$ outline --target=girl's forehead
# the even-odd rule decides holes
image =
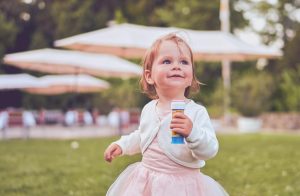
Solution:
[[[158,49],[158,51],[157,55],[169,55],[173,53],[178,53],[178,51],[181,55],[190,57],[191,55],[191,53],[189,49],[185,43],[181,42],[177,42],[170,40],[166,40],[162,41]]]

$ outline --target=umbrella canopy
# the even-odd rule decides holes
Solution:
[[[23,91],[36,94],[53,95],[65,93],[70,93],[74,92],[79,93],[87,93],[96,92],[107,89],[110,87],[109,83],[103,80],[98,79],[94,77],[87,75],[49,75],[38,78],[39,82],[45,86],[41,87],[27,88]]]
[[[156,39],[168,33],[176,32],[183,36],[187,40],[193,51],[196,59],[207,61],[218,61],[223,60],[240,61],[251,60],[259,58],[270,58],[279,57],[282,55],[281,51],[263,46],[252,46],[242,41],[232,34],[220,31],[201,31],[184,29],[171,27],[167,28],[163,27],[152,27],[129,24],[124,24],[116,25],[106,28],[78,35],[55,41],[55,46],[90,52],[105,53],[114,54],[121,57],[138,58],[142,57],[146,51]]]
[[[6,90],[19,89],[23,89],[37,87],[45,87],[46,85],[42,83],[39,82],[38,78],[35,77],[28,74],[7,74],[3,75],[0,75],[0,90]]]
[[[112,77],[120,77],[124,78],[141,75],[142,71],[141,67],[135,64],[128,61],[115,56],[110,55],[98,54],[93,54],[84,52],[76,51],[59,50],[55,49],[41,49],[39,50],[35,50],[24,52],[16,53],[5,55],[4,59],[4,63],[22,68],[23,69],[28,69],[43,72],[53,73],[60,74],[77,74],[81,73],[95,75],[95,76]]]

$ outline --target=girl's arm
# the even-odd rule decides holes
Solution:
[[[188,146],[191,150],[194,157],[201,160],[205,160],[209,159],[213,157],[217,154],[219,146],[218,140],[217,139],[209,117],[207,112],[205,108],[202,109],[204,110],[199,110],[197,113],[195,118],[193,122],[193,127],[191,132],[187,138],[186,136],[186,141]]]
[[[140,135],[140,130],[138,129],[128,135],[123,136],[118,140],[116,142],[112,142],[120,146],[122,150],[122,155],[133,155],[141,152],[140,145],[140,140],[141,142]]]
[[[122,154],[120,155],[133,155],[141,152],[140,141],[141,143],[140,133],[140,125],[139,127],[139,128],[133,132],[128,135],[123,136],[118,140],[114,142],[112,142],[120,146],[122,150]],[[140,120],[140,124],[141,126],[141,121],[143,120],[143,114],[146,106],[142,109]]]

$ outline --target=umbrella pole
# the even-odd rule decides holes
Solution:
[[[231,101],[230,98],[230,78],[231,66],[231,62],[228,60],[226,59],[222,61],[222,71],[224,90],[224,122],[226,126],[230,125],[230,114],[229,109]],[[221,31],[225,32],[230,33],[230,15],[229,0],[220,0],[220,13],[219,13],[221,25]]]
[[[74,80],[75,78],[74,85],[74,99],[73,101],[74,105],[74,109],[76,106],[77,102],[78,90],[79,92],[78,88],[79,84],[78,86],[79,80],[78,82],[79,68],[77,67],[76,66],[74,71],[75,75]]]
[[[231,62],[228,60],[223,60],[222,63],[222,73],[224,89],[224,98],[223,102],[224,110],[224,121],[225,125],[230,125],[230,112],[229,110],[231,102],[230,95],[231,80],[230,78],[231,66]]]
[[[70,92],[71,94],[71,108],[72,110],[76,110],[77,109],[76,107],[77,101],[78,81],[78,77],[79,71],[77,67],[75,67],[73,74],[75,76],[74,79],[74,83],[73,90],[72,88]],[[75,124],[79,123],[76,120]]]

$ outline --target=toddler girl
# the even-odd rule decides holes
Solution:
[[[156,40],[146,54],[143,60],[143,75],[140,83],[143,90],[152,100],[145,105],[141,113],[140,124],[138,129],[130,134],[122,137],[117,141],[112,143],[106,150],[104,154],[105,161],[111,162],[116,157],[122,155],[132,155],[138,153],[142,153],[143,157],[141,162],[135,163],[127,167],[110,187],[106,196],[167,196],[171,195],[182,196],[221,196],[228,195],[224,189],[213,179],[201,173],[198,169],[205,165],[205,160],[210,159],[216,155],[218,150],[218,141],[206,110],[202,105],[198,105],[192,100],[187,98],[190,92],[198,90],[199,84],[195,76],[194,68],[193,55],[190,46],[181,38],[175,34],[169,34]],[[172,100],[184,100],[185,104],[185,108],[184,113],[176,113],[172,116],[170,105]],[[171,136],[171,130],[186,138],[184,144],[171,144]]]

